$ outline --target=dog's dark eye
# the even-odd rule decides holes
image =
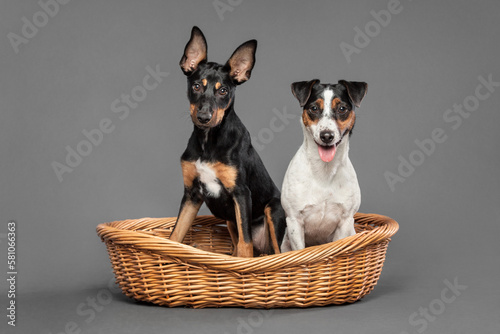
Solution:
[[[317,113],[319,109],[316,105],[314,105],[310,107],[309,110],[311,113]]]
[[[201,85],[197,83],[195,83],[194,85],[193,83],[192,89],[195,91],[199,91],[201,87]]]
[[[228,89],[225,87],[223,87],[219,89],[218,92],[220,95],[226,95],[228,93]]]
[[[341,114],[345,114],[348,110],[345,106],[340,106],[338,109],[338,113]]]

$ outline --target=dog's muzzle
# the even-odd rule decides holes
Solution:
[[[320,138],[322,142],[326,144],[330,144],[333,141],[334,137],[334,133],[330,131],[322,131],[320,134]]]
[[[196,117],[199,123],[203,125],[209,123],[213,116],[212,110],[211,110],[210,106],[203,106],[203,107],[199,109],[196,115]]]
[[[197,120],[202,124],[207,124],[212,118],[212,114],[209,112],[204,113],[198,112],[197,115]]]

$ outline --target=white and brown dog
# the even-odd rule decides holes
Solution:
[[[282,244],[282,252],[302,249],[306,247],[331,242],[355,234],[353,217],[360,205],[360,190],[356,174],[348,155],[350,138],[355,122],[355,108],[359,106],[367,91],[367,84],[363,82],[351,82],[342,80],[335,84],[320,84],[319,80],[292,83],[291,90],[303,109],[302,124],[304,139],[303,143],[291,161],[284,178],[281,196],[282,205],[286,213],[287,232]]]

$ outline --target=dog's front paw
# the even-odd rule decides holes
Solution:
[[[281,253],[292,251],[292,250],[289,238],[287,233],[286,232],[282,243],[280,249],[281,247]]]
[[[356,234],[354,227],[354,219],[350,219],[339,224],[333,235],[332,241],[336,241]]]
[[[191,246],[197,249],[204,251],[211,252],[213,251],[211,247],[208,245],[204,244],[192,243]]]

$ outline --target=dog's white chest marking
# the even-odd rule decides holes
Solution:
[[[199,179],[210,196],[215,197],[219,197],[221,190],[221,185],[216,175],[216,171],[208,164],[204,162],[201,162],[199,158],[195,163],[196,168],[199,175]]]
[[[349,138],[345,138],[338,148],[335,159],[327,164],[320,160],[313,140],[306,138],[304,143],[291,161],[283,182],[281,201],[287,217],[288,238],[296,245],[308,246],[326,243],[353,234],[354,230],[352,217],[359,208],[360,202],[360,192],[356,174],[347,154]]]
[[[304,232],[305,241],[306,245],[324,244],[331,241],[333,233],[341,222],[347,218],[349,214],[352,214],[353,208],[356,205],[350,195],[345,194],[322,193],[323,196],[318,196],[316,200],[310,204],[305,204],[302,210],[299,211],[299,217],[303,222],[305,227]]]

